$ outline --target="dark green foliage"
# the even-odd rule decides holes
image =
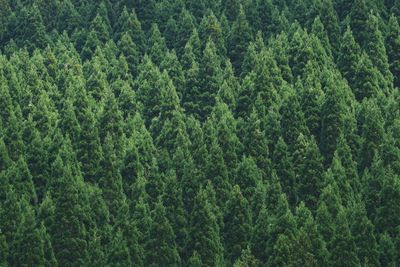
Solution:
[[[316,204],[323,185],[324,184],[322,172],[323,172],[322,158],[317,145],[314,138],[310,139],[305,149],[305,158],[303,162],[299,165],[299,170],[296,174],[298,201],[304,201],[307,207],[309,207],[312,211],[316,210]]]
[[[226,210],[224,214],[224,233],[225,253],[226,253],[228,262],[235,262],[240,255],[242,251],[247,247],[250,236],[251,230],[251,217],[250,208],[248,202],[241,192],[239,186],[234,186],[229,199],[226,206]]]
[[[145,259],[145,266],[158,266],[162,265],[171,266],[180,266],[181,261],[177,250],[174,238],[174,233],[172,228],[166,216],[165,209],[162,202],[158,202],[152,214],[152,223],[149,229],[149,238],[146,243],[145,248],[147,252]]]
[[[210,202],[208,199],[207,193],[205,189],[200,189],[199,193],[196,196],[190,222],[190,233],[189,231],[190,239],[189,246],[190,250],[194,252],[197,251],[201,262],[207,266],[214,266],[222,263],[223,249],[220,238],[220,230],[215,212],[215,203]]]
[[[400,185],[400,112],[399,99],[400,0],[174,0],[29,0],[0,0],[0,266],[222,266],[249,267],[274,266],[398,266],[400,262]]]

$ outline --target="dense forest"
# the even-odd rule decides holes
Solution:
[[[273,266],[400,266],[400,0],[28,0],[0,0],[0,266],[147,266],[218,266],[252,267]]]

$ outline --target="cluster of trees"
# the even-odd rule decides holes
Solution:
[[[400,0],[173,0],[0,0],[0,266],[228,266],[243,267],[272,266],[400,266],[400,43]]]

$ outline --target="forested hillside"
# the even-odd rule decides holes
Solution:
[[[400,0],[0,0],[0,266],[134,266],[247,267],[280,266],[400,266]]]

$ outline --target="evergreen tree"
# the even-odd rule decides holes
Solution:
[[[85,109],[84,112],[83,120],[81,123],[81,132],[78,145],[77,156],[81,164],[82,173],[86,181],[94,182],[98,180],[98,176],[100,172],[100,165],[102,154],[98,133],[98,129],[95,124],[96,123],[93,112],[89,109]]]
[[[40,231],[35,221],[35,215],[33,210],[29,203],[24,198],[20,202],[22,213],[23,211],[23,216],[22,220],[19,225],[17,231],[15,238],[15,242],[11,257],[13,258],[13,262],[15,265],[22,266],[24,265],[29,266],[43,266],[45,262],[43,241],[40,234]]]
[[[239,12],[235,21],[232,27],[229,40],[229,53],[232,63],[232,64],[236,71],[236,73],[240,73],[244,55],[247,49],[248,44],[251,40],[251,30],[249,25],[246,19],[246,15],[244,11],[242,6],[239,6]]]
[[[338,67],[341,72],[343,76],[347,81],[351,88],[354,89],[355,83],[356,85],[356,80],[357,66],[361,56],[361,52],[359,44],[355,41],[352,30],[348,26],[347,28],[341,39],[341,40],[337,62]]]
[[[378,93],[380,89],[379,86],[379,74],[377,69],[373,65],[369,57],[364,53],[362,53],[357,65],[356,66],[356,73],[354,87],[352,88],[355,96],[358,101],[362,101],[364,98],[368,98],[375,97]]]
[[[76,177],[73,177],[71,171],[71,167],[63,162],[60,156],[57,157],[52,167],[52,175],[54,178],[51,186],[54,198],[55,209],[54,222],[50,227],[50,231],[52,236],[52,242],[56,257],[59,265],[68,266],[81,265],[86,263],[88,259],[87,242],[87,231],[84,222],[84,212],[79,195],[79,184]]]
[[[241,192],[240,187],[236,185],[233,189],[231,193],[230,198],[227,203],[225,212],[224,217],[224,233],[225,251],[228,262],[235,262],[240,255],[243,249],[247,247],[251,230],[251,215],[248,202]]]
[[[400,44],[400,38],[399,40],[400,31],[400,27],[398,23],[398,21],[396,17],[392,15],[389,20],[388,29],[388,33],[385,40],[386,48],[389,64],[389,68],[394,78],[394,86],[399,87],[400,83],[398,76],[400,71],[399,67],[399,63],[398,48]]]
[[[273,156],[273,164],[274,168],[282,186],[283,191],[287,196],[290,204],[294,204],[296,200],[295,176],[292,160],[289,153],[288,148],[282,137],[280,137],[277,144],[276,143],[275,150]]]
[[[385,79],[386,84],[389,88],[392,87],[393,80],[393,76],[389,69],[388,57],[386,51],[384,40],[382,33],[379,28],[378,22],[378,18],[374,15],[370,14],[367,21],[366,29],[367,37],[365,49],[374,65],[381,72]]]
[[[335,266],[342,266],[347,265],[354,266],[358,266],[360,263],[358,258],[355,244],[354,239],[350,231],[348,223],[346,216],[345,211],[341,210],[338,214],[337,218],[335,221],[335,229],[333,238],[332,243],[328,246],[332,247],[330,258],[330,262]]]
[[[282,106],[280,112],[282,116],[281,121],[282,136],[289,147],[293,147],[294,144],[300,133],[304,134],[308,134],[308,130],[305,123],[304,116],[297,98],[296,94],[292,91],[288,97],[283,100]]]
[[[189,247],[192,252],[196,251],[197,252],[202,263],[207,266],[213,266],[222,264],[223,260],[223,247],[220,238],[220,230],[214,210],[213,204],[208,199],[205,189],[200,189],[195,199],[193,210],[191,215],[190,226],[190,238]]]
[[[296,175],[296,179],[298,191],[298,195],[299,201],[304,201],[307,207],[309,207],[312,211],[316,210],[318,198],[321,191],[324,183],[322,175],[323,169],[322,162],[322,158],[314,138],[311,138],[305,150],[305,157],[304,161],[300,166],[299,172]]]
[[[362,203],[352,207],[350,216],[351,226],[350,225],[351,232],[354,237],[354,241],[356,246],[357,255],[362,265],[370,264],[373,265],[379,265],[379,261],[378,246],[375,236],[374,230],[374,226],[367,216],[365,208]]]
[[[327,83],[327,86],[325,90],[325,100],[322,106],[321,117],[321,138],[320,143],[321,151],[325,159],[325,163],[329,164],[337,147],[339,137],[344,130],[344,117],[346,113],[344,90],[343,88],[334,86],[334,82],[331,77]]]
[[[262,262],[266,261],[268,257],[267,251],[267,242],[269,238],[267,231],[269,223],[269,217],[268,212],[265,205],[263,205],[259,213],[256,222],[255,220],[255,224],[250,244],[251,244],[251,249],[256,258]]]
[[[118,229],[114,235],[113,239],[110,244],[110,249],[109,253],[110,255],[108,256],[109,264],[113,266],[128,266],[132,265],[128,248],[126,241],[120,229]]]
[[[359,169],[363,170],[371,165],[375,152],[379,152],[384,138],[384,131],[382,121],[383,123],[382,115],[380,110],[376,103],[372,101],[364,101],[362,107],[363,105],[363,119],[361,131],[362,131],[361,135],[363,139],[363,142],[360,150]]]
[[[173,266],[180,266],[180,258],[176,246],[174,238],[174,233],[172,228],[167,218],[165,213],[165,209],[161,201],[156,205],[154,212],[153,210],[152,215],[152,223],[149,230],[149,238],[145,246],[146,252],[145,262],[147,266],[158,266],[162,265]]]
[[[354,0],[352,5],[351,8],[349,16],[350,16],[350,24],[356,40],[363,48],[367,41],[367,24],[369,12],[367,5],[365,0]]]
[[[210,39],[207,43],[205,48],[203,54],[200,64],[199,71],[199,78],[201,89],[198,96],[193,96],[198,102],[202,104],[200,108],[199,117],[203,120],[209,116],[211,112],[212,108],[215,104],[215,97],[222,82],[222,72],[219,60],[214,42]]]

